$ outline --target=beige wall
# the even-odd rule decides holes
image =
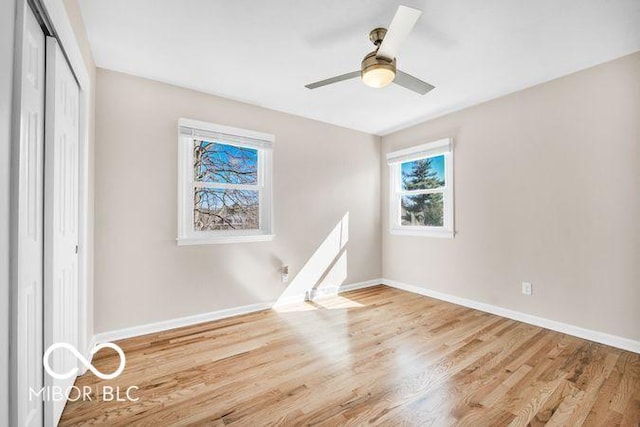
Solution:
[[[391,236],[388,231],[388,166],[382,164],[383,277],[635,340],[640,339],[640,123],[640,52],[596,67],[385,136],[382,140],[382,153],[445,137],[453,137],[455,144],[455,218],[457,234],[454,239]],[[534,296],[528,297],[521,294],[521,281],[532,281]]]
[[[95,330],[99,332],[277,299],[287,288],[279,282],[279,266],[289,263],[293,281],[306,263],[344,215],[349,212],[349,240],[346,251],[347,283],[383,277],[582,327],[640,340],[640,285],[640,142],[640,54],[636,54],[385,136],[380,155],[377,137],[213,96],[101,69],[97,72]],[[270,242],[182,247],[176,246],[176,126],[179,116],[276,134],[274,189],[276,241]],[[456,237],[449,240],[388,235],[388,173],[384,153],[444,137],[453,137],[455,144]],[[535,295],[527,297],[521,294],[521,281],[532,281]]]
[[[95,331],[99,332],[245,305],[276,300],[286,289],[280,282],[279,269],[283,263],[289,264],[292,281],[348,211],[349,215],[349,240],[346,246],[347,284],[380,277],[380,260],[379,138],[374,136],[246,104],[115,72],[97,69],[96,122]],[[274,154],[274,185],[275,241],[267,242],[177,247],[176,243],[177,213],[177,122],[180,117],[195,119],[274,134],[276,138]],[[337,265],[344,267],[344,258]]]
[[[88,112],[89,130],[88,153],[88,204],[89,208],[87,213],[88,223],[88,244],[85,249],[87,252],[88,271],[87,296],[87,309],[86,342],[90,342],[93,337],[93,322],[94,318],[93,301],[94,277],[94,222],[95,214],[94,210],[95,186],[94,182],[95,162],[95,101],[96,69],[78,2],[78,0],[64,0],[65,8],[73,29],[85,63],[88,72],[90,88],[90,111]]]

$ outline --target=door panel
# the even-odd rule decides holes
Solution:
[[[42,321],[43,257],[43,178],[45,75],[45,37],[31,10],[25,1],[24,17],[21,76],[19,159],[18,198],[18,235],[17,250],[18,254],[17,277],[17,379],[18,395],[14,397],[17,405],[17,422],[19,426],[42,426],[43,408],[42,400],[38,398],[30,399],[30,390],[37,392],[43,387],[42,363],[41,359],[43,334]]]
[[[79,88],[56,40],[48,36],[47,41],[47,98],[45,190],[45,321],[44,328],[46,348],[55,343],[63,342],[73,345],[83,354],[86,349],[78,348],[78,248],[78,194]],[[72,353],[58,349],[51,354],[51,368],[59,373],[67,372],[79,365]],[[67,401],[55,401],[45,403],[45,425],[56,425]],[[66,390],[74,384],[75,376],[67,379],[55,379],[46,374],[45,383]]]

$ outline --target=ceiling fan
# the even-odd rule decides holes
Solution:
[[[369,38],[377,48],[365,56],[361,64],[362,69],[305,85],[309,89],[313,89],[358,77],[368,86],[376,88],[382,88],[393,82],[401,86],[423,95],[432,90],[434,86],[408,74],[396,69],[396,54],[400,45],[412,30],[422,12],[406,6],[400,5],[388,29],[382,28],[375,28],[369,33]]]

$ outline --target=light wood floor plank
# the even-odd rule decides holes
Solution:
[[[628,352],[441,301],[379,285],[311,303],[293,305],[119,341],[128,358],[125,372],[114,380],[104,381],[89,373],[77,379],[76,385],[100,392],[105,385],[123,390],[132,385],[140,387],[135,394],[139,401],[109,402],[94,393],[92,401],[68,402],[59,425],[86,425],[90,424],[171,426],[175,425],[242,426],[283,425],[390,425],[427,426],[467,425],[471,426],[612,425],[638,426],[640,422],[640,355]],[[95,356],[94,365],[103,372],[115,371],[119,360],[114,354],[104,350]]]

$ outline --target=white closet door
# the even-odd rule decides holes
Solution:
[[[43,253],[43,165],[44,141],[45,63],[45,37],[29,6],[24,2],[24,25],[22,33],[23,41],[21,64],[21,85],[18,194],[17,291],[17,385],[18,395],[14,397],[17,405],[17,422],[19,426],[42,426],[42,400],[37,398],[30,399],[30,390],[38,391],[43,387],[42,342],[43,337],[42,322]]]
[[[62,342],[70,344],[84,354],[86,349],[78,348],[78,323],[79,319],[78,292],[78,149],[79,133],[79,87],[56,40],[48,36],[47,41],[47,103],[45,171],[45,276],[44,313],[45,349],[52,344]],[[51,368],[58,373],[68,372],[79,365],[73,353],[59,348],[51,354]],[[45,425],[56,425],[67,401],[45,402]],[[74,384],[76,376],[65,379],[55,379],[46,374],[45,383],[66,390]]]

